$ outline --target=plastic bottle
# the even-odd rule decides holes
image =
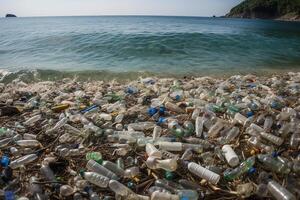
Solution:
[[[29,164],[30,163],[37,159],[39,157],[35,154],[28,154],[30,155],[26,155],[19,158],[11,162],[9,166],[13,169],[15,169],[23,165]]]
[[[119,178],[116,174],[111,171],[98,163],[97,162],[93,160],[89,160],[87,163],[86,168],[89,170],[97,173],[107,177],[110,179],[113,179],[118,180]]]
[[[234,126],[235,127],[232,127],[225,137],[224,140],[223,144],[224,143],[229,143],[231,142],[239,135],[240,131],[238,127]]]
[[[177,163],[176,159],[172,159],[158,160],[158,159],[153,157],[149,157],[146,162],[147,166],[151,169],[163,169],[167,171],[175,171],[177,168]]]
[[[293,133],[290,139],[290,147],[293,149],[298,149],[300,144],[300,133],[294,132],[296,133]]]
[[[41,119],[43,117],[40,115],[36,115],[32,117],[25,121],[23,124],[27,126],[31,125],[35,123]]]
[[[118,195],[122,196],[123,197],[127,197],[131,194],[135,194],[134,192],[127,187],[122,184],[119,182],[115,180],[110,180],[109,183],[109,188],[113,191]]]
[[[67,185],[62,185],[60,188],[60,193],[59,191],[60,196],[65,196],[63,197],[71,196],[74,192],[74,190],[71,186]]]
[[[262,163],[264,167],[268,169],[273,171],[274,172],[282,174],[286,174],[290,173],[291,170],[287,164],[282,162],[278,159],[269,154],[259,154],[258,156],[257,154],[258,161]]]
[[[56,181],[56,177],[55,177],[54,173],[49,166],[50,165],[42,165],[40,169],[41,174],[45,177],[46,180],[51,181]]]
[[[85,179],[91,183],[96,185],[102,188],[106,188],[108,186],[109,182],[109,178],[106,177],[95,172],[84,172],[84,175],[83,175]]]
[[[118,167],[117,164],[114,163],[110,161],[103,161],[102,166],[108,169],[114,173],[118,176],[123,177],[124,175],[124,170]]]
[[[103,162],[102,158],[102,154],[99,152],[88,152],[86,155],[86,159],[89,160],[93,160],[100,164]]]
[[[139,174],[140,176],[140,172],[139,167],[130,167],[132,168],[127,168],[124,172],[124,177],[127,178],[133,178],[138,176]]]
[[[238,165],[239,163],[239,159],[237,155],[231,147],[230,145],[225,145],[222,147],[222,151],[228,163],[231,167],[234,167]]]
[[[159,142],[158,145],[159,143],[159,148],[163,150],[170,151],[183,151],[183,148],[182,143],[178,142]]]
[[[34,183],[37,181],[37,178],[33,176],[34,177],[30,177],[29,184],[29,188],[31,193],[34,197],[35,200],[45,200],[47,199],[45,195],[43,193],[42,187],[38,184]]]
[[[273,180],[272,180],[270,181],[269,181],[267,186],[270,193],[275,199],[280,200],[296,200],[296,197],[286,189],[279,184]]]
[[[245,125],[247,120],[247,118],[241,114],[240,113],[236,113],[234,117],[234,121],[235,120],[242,125]]]
[[[37,147],[41,146],[41,143],[37,140],[20,140],[16,141],[16,144],[22,147]]]
[[[196,135],[197,137],[201,137],[202,135],[204,123],[204,118],[202,117],[197,117],[195,121],[195,127]]]
[[[146,152],[149,157],[161,158],[162,157],[162,153],[152,144],[148,143],[146,145]]]
[[[162,130],[163,129],[159,126],[155,126],[153,130],[153,141],[155,141],[160,137]]]
[[[263,132],[259,132],[259,135],[263,138],[271,142],[276,145],[280,146],[284,141],[283,139],[274,135],[267,133]]]
[[[165,105],[166,109],[177,113],[184,113],[184,111],[179,107],[177,105],[170,102],[166,102]]]
[[[212,138],[216,137],[221,129],[224,127],[224,123],[220,120],[219,120],[209,129],[208,134],[208,136]]]
[[[193,156],[193,152],[192,149],[186,149],[184,153],[182,154],[181,159],[183,160],[187,160],[185,161],[190,160],[191,160]]]
[[[201,139],[199,138],[193,137],[189,137],[187,138],[182,138],[183,140],[184,141],[191,144],[198,144],[202,145],[204,149],[214,148],[213,147],[213,145],[206,140]]]
[[[192,173],[214,184],[216,184],[218,183],[220,179],[220,175],[217,174],[197,164],[193,162],[190,162],[188,165],[188,170]]]
[[[180,200],[180,199],[179,195],[175,195],[164,192],[156,191],[152,193],[151,196],[151,200]]]
[[[6,138],[1,140],[0,141],[0,148],[2,148],[8,145],[12,140],[12,138]]]
[[[267,116],[265,119],[264,123],[263,128],[265,132],[269,132],[270,131],[273,124],[273,120],[271,116]]]
[[[255,162],[255,157],[250,157],[239,165],[238,167],[234,169],[229,171],[225,171],[224,174],[224,178],[229,181],[239,178],[241,175],[249,171],[254,166]]]
[[[261,142],[257,137],[253,136],[251,136],[247,141],[248,143],[254,147],[259,149],[263,151],[264,152],[270,153],[273,152],[273,148],[272,146],[268,146],[262,143]]]

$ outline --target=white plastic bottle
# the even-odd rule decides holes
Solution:
[[[218,183],[220,179],[220,175],[217,174],[197,164],[193,162],[190,162],[188,165],[188,170],[192,173],[214,184],[216,184]]]
[[[28,126],[33,124],[40,120],[42,117],[41,115],[36,115],[32,117],[25,121],[23,124]]]
[[[224,155],[226,160],[231,167],[234,167],[238,165],[239,163],[239,159],[237,155],[234,151],[230,145],[225,145],[222,147],[222,151]]]

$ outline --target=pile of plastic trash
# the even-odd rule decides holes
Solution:
[[[51,199],[71,199],[80,200],[85,199],[172,200],[221,199],[237,199],[241,198],[258,199],[296,200],[300,198],[300,156],[299,152],[300,136],[300,73],[288,73],[270,77],[257,77],[253,75],[241,76],[233,76],[226,79],[206,77],[177,79],[173,78],[142,78],[122,85],[116,81],[106,82],[99,81],[87,82],[80,82],[70,79],[54,82],[25,83],[19,80],[15,80],[7,84],[0,84],[0,154],[1,160],[0,199],[38,200]]]

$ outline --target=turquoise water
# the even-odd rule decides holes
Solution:
[[[31,69],[70,71],[101,70],[115,72],[142,72],[180,74],[231,73],[240,72],[300,69],[300,23],[294,22],[285,22],[262,20],[229,19],[215,18],[184,17],[103,16],[99,17],[49,17],[27,18],[0,18],[0,69],[12,71]]]

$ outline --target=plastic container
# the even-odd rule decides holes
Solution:
[[[96,185],[102,188],[106,188],[108,186],[110,179],[104,176],[94,172],[85,172],[84,174],[84,178],[91,183]]]
[[[15,169],[23,165],[29,164],[30,163],[36,160],[39,157],[35,154],[28,154],[30,155],[26,155],[21,157],[17,159],[12,161],[9,166],[13,169]]]
[[[230,145],[225,145],[222,147],[222,151],[228,163],[231,167],[234,167],[238,165],[239,163],[239,159],[237,155],[231,147]]]
[[[109,179],[113,179],[118,180],[119,178],[116,174],[111,171],[98,163],[97,162],[93,160],[89,160],[87,163],[86,168],[91,171],[94,172],[95,172],[104,176],[108,177]]]
[[[272,180],[267,184],[267,187],[269,191],[269,192],[275,199],[280,200],[296,200],[296,197],[286,189],[276,182]]]
[[[192,173],[214,184],[216,184],[218,183],[220,179],[220,175],[217,174],[197,164],[193,162],[190,162],[188,165],[188,170]]]

